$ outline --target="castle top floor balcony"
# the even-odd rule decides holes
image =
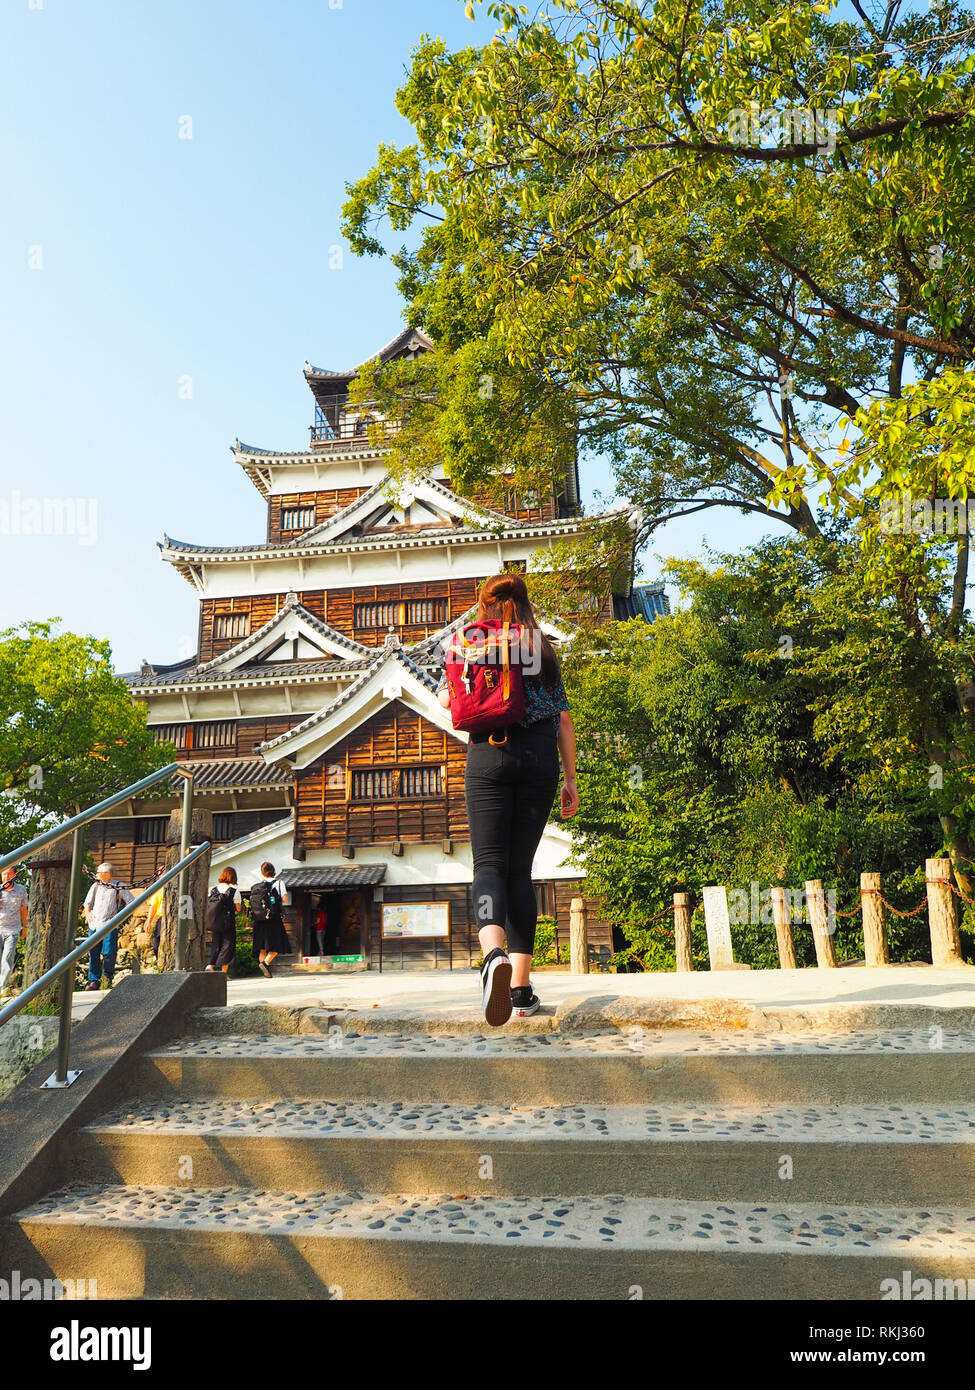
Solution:
[[[337,395],[333,397],[319,397],[316,402],[314,423],[310,428],[310,444],[316,450],[346,451],[351,448],[366,448],[383,443],[399,432],[400,426],[398,421],[383,417],[367,403],[360,406],[351,406],[346,395]]]

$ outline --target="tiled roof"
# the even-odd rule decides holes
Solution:
[[[407,326],[401,330],[386,344],[366,361],[378,361],[382,364],[394,357],[414,337],[419,345],[427,351],[434,346],[432,340],[421,330]],[[355,367],[346,371],[340,371],[318,368],[306,363],[303,373],[307,380],[315,379],[347,381],[358,374],[360,367]]]
[[[320,635],[358,656],[366,657],[369,653],[369,649],[342,634],[304,608],[295,595],[289,597],[283,606],[266,623],[235,646],[222,654],[197,667],[197,672],[201,674],[225,666],[228,660],[256,646],[278,626],[286,616],[298,617]]]
[[[314,543],[317,536],[334,530],[339,523],[338,535],[342,535],[341,525],[343,517],[352,515],[358,512],[368,515],[371,502],[386,501],[385,490],[389,484],[389,478],[382,478],[370,487],[356,499],[317,525],[302,533],[292,544],[299,548]],[[441,497],[452,511],[460,505],[462,512],[474,518],[482,518],[493,523],[507,527],[517,527],[521,525],[516,519],[460,496],[434,478],[424,475],[420,482]],[[423,534],[456,534],[456,528],[452,526],[448,528],[432,526],[424,529]],[[408,493],[410,485],[406,484],[402,490]],[[396,535],[405,535],[400,530]],[[361,539],[368,539],[368,534]]]
[[[273,784],[291,783],[292,777],[291,770],[284,766],[267,765],[261,757],[256,758],[204,759],[185,761],[183,765],[192,769],[194,776],[194,790],[244,788]]]
[[[345,536],[334,542],[307,546],[309,550],[341,553],[350,549],[383,548],[389,549],[413,547],[445,538],[457,543],[502,539],[525,539],[540,535],[567,533],[579,528],[580,518],[572,517],[543,522],[510,522],[499,532],[495,527],[478,529],[456,525],[426,528],[410,533],[399,530],[372,536],[368,534],[350,538]],[[189,557],[207,558],[233,555],[275,558],[287,558],[295,553],[293,546],[263,542],[230,546],[208,545],[184,541],[165,535],[163,542],[157,543],[161,551]]]
[[[279,457],[288,458],[303,457],[320,459],[321,455],[309,450],[271,450],[245,444],[235,438],[234,445],[230,446],[233,453],[251,455],[263,457]]]
[[[385,878],[387,864],[363,864],[357,867],[329,866],[298,868],[289,868],[281,871],[278,876],[287,888],[350,888],[377,884]]]
[[[338,679],[355,676],[371,659],[348,660],[333,658],[329,659],[303,659],[274,662],[245,662],[230,672],[188,670],[185,674],[142,676],[138,673],[123,676],[131,688],[144,688],[201,685],[238,684],[242,681],[266,680],[270,682],[285,680],[296,682],[307,676],[328,675]]]
[[[349,701],[391,656],[402,665],[434,695],[438,689],[437,682],[415,661],[408,655],[395,635],[391,635],[377,651],[376,659],[369,663],[354,682],[329,704],[286,732],[261,744],[261,749],[268,750],[328,719],[336,710]]]

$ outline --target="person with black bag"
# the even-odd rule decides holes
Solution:
[[[258,962],[261,972],[268,978],[272,978],[271,963],[279,953],[290,954],[291,947],[284,924],[282,908],[288,899],[282,887],[275,879],[274,865],[265,861],[261,867],[262,879],[251,888],[250,895],[250,909],[253,927],[253,951],[258,954]]]
[[[218,967],[226,974],[236,955],[236,914],[242,903],[241,895],[237,887],[237,873],[231,866],[221,872],[217,885],[212,888],[208,897],[206,911],[206,924],[211,936],[210,956],[206,971],[212,972]]]

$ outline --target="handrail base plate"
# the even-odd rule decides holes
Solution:
[[[81,1069],[69,1070],[66,1075],[66,1080],[62,1082],[57,1080],[57,1073],[52,1073],[50,1077],[41,1085],[40,1089],[62,1089],[71,1085],[82,1073]]]

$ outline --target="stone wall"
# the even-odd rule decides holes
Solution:
[[[57,1046],[59,1019],[55,1016],[45,1016],[33,1017],[20,1014],[0,1026],[0,1100],[7,1095],[45,1054]]]

